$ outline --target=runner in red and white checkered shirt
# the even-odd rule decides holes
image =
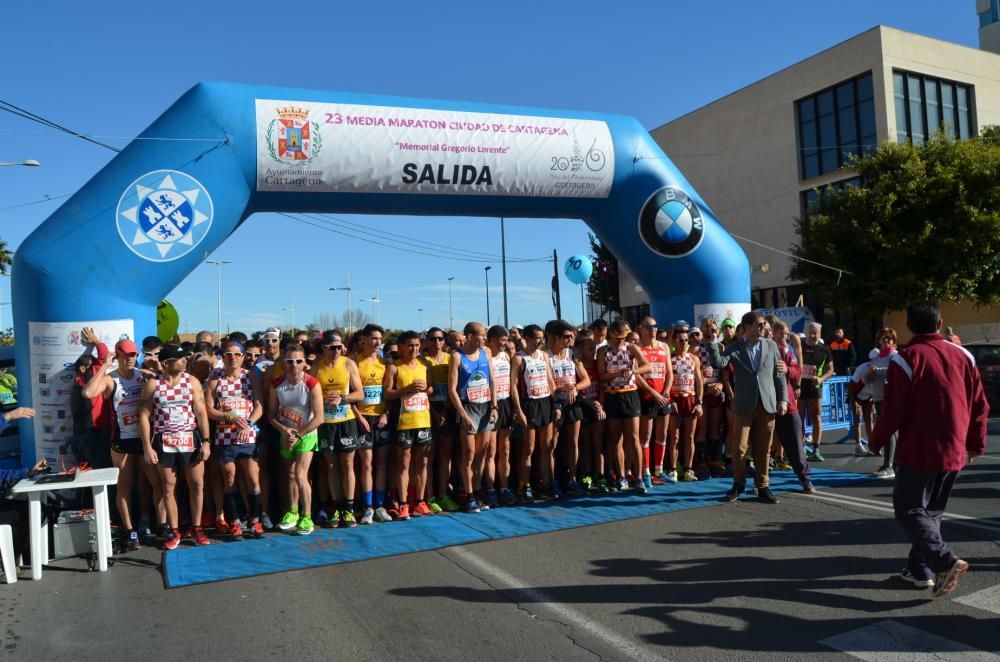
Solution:
[[[254,537],[261,537],[264,530],[260,520],[261,508],[258,455],[256,444],[257,422],[263,414],[263,407],[259,396],[253,388],[249,372],[243,368],[243,345],[235,341],[228,341],[223,346],[223,369],[212,373],[205,392],[208,417],[217,422],[215,441],[217,457],[222,467],[224,494],[223,505],[224,515],[217,518],[216,527],[222,533],[230,534],[237,540],[242,539],[243,527],[238,517],[236,474],[238,465],[246,485],[250,519],[248,531]]]
[[[204,462],[210,457],[209,426],[202,386],[185,371],[188,354],[178,345],[165,345],[160,352],[161,374],[144,384],[139,412],[139,430],[146,462],[157,467],[163,483],[163,499],[170,531],[164,544],[165,549],[175,549],[182,538],[178,530],[178,511],[175,495],[178,468],[183,470],[190,492],[189,500],[193,525],[192,538],[197,546],[210,543],[200,526],[203,504]]]

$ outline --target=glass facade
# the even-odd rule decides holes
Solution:
[[[1000,0],[990,0],[990,8],[979,15],[980,27],[984,27],[1000,21]]]
[[[820,197],[825,189],[841,190],[846,187],[860,186],[862,181],[861,177],[854,177],[847,179],[835,182],[823,187],[823,189],[816,188],[807,190],[801,192],[801,212],[803,217],[814,212],[817,208]]]
[[[893,76],[897,133],[897,142],[911,141],[916,145],[921,145],[941,131],[950,138],[966,139],[975,135],[975,123],[973,115],[973,86],[903,71],[894,71]]]
[[[877,143],[872,73],[868,72],[796,102],[800,179],[808,179],[837,170],[849,162],[852,155],[860,156],[875,150]]]

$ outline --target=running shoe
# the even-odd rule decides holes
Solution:
[[[654,486],[664,485],[667,481],[666,480],[666,474],[661,470],[651,476],[651,481]]]
[[[895,476],[894,470],[890,467],[884,467],[873,473],[872,475],[877,478],[882,479],[893,479]]]
[[[480,508],[479,503],[475,497],[470,497],[467,501],[465,511],[468,513],[480,513]]]
[[[273,530],[275,527],[268,514],[269,513],[263,512],[260,520],[261,524],[265,530]]]
[[[913,575],[908,568],[904,568],[899,575],[901,578],[919,588],[933,588],[936,580],[932,577],[922,578],[918,578]]]
[[[374,520],[374,510],[368,506],[365,510],[361,518],[360,523],[364,525],[372,524]]]
[[[339,524],[341,517],[341,513],[339,509],[334,509],[328,516],[328,521],[323,525],[325,529],[326,528],[336,528]]]
[[[635,490],[640,494],[647,494],[647,489],[643,480],[636,480],[632,482],[630,487]]]
[[[946,571],[936,574],[934,582],[933,593],[933,597],[940,597],[952,592],[957,586],[959,579],[969,569],[969,564],[965,561],[960,559],[956,559],[950,568]]]
[[[711,474],[708,466],[702,465],[696,470],[696,475],[699,480],[707,480],[711,478]]]
[[[433,514],[426,501],[421,500],[413,507],[412,515],[416,517],[420,517],[429,516]]]
[[[140,537],[138,531],[130,531],[126,544],[127,551],[136,551],[141,548],[140,541]]]
[[[549,494],[552,499],[561,499],[562,495],[561,489],[558,481],[554,480],[550,482],[549,490]]]
[[[862,444],[858,444],[855,448],[854,455],[857,457],[869,457],[871,454],[867,446]]]
[[[816,448],[809,458],[810,459],[816,462],[824,462],[825,460],[819,448]]]
[[[242,540],[243,534],[242,524],[239,520],[235,520],[229,529],[230,535],[236,540]]]
[[[177,548],[181,541],[181,535],[179,531],[173,530],[168,535],[165,540],[163,544],[164,549],[169,550],[173,550]]]
[[[282,531],[291,531],[296,527],[299,520],[298,512],[288,511],[277,525],[277,528]]]
[[[355,515],[351,510],[346,510],[341,512],[340,528],[353,528],[357,526]]]
[[[517,496],[508,488],[503,488],[500,494],[500,500],[503,505],[507,506],[511,506],[517,504]]]
[[[807,479],[803,479],[805,480],[801,480],[802,490],[804,494],[814,494],[816,491],[815,487],[811,481]]]
[[[618,481],[618,486],[619,490],[624,491],[629,489],[629,485],[628,481],[624,476]]]
[[[380,506],[374,510],[373,518],[375,522],[384,523],[393,521],[391,517],[383,506]]]
[[[312,518],[308,515],[304,515],[297,521],[296,532],[299,535],[310,535],[314,530],[314,524]]]
[[[428,506],[431,511],[431,513],[436,515],[442,513],[443,511],[440,505],[438,505],[434,500],[428,501],[430,502],[425,502]]]
[[[261,521],[255,518],[250,525],[250,532],[253,538],[258,539],[262,538],[265,530],[263,525]]]
[[[320,508],[315,519],[315,524],[319,525],[320,527],[327,528],[330,526],[329,517],[325,509]]]
[[[396,520],[400,521],[404,521],[410,519],[410,512],[409,505],[404,503],[399,505]]]
[[[587,490],[577,480],[571,479],[567,485],[566,492],[572,496],[581,496],[585,495]]]
[[[781,471],[785,471],[792,470],[792,466],[784,459],[782,459],[777,462],[775,466],[775,470]]]
[[[449,495],[446,494],[437,498],[436,501],[439,506],[443,511],[450,512],[457,512],[461,510],[461,506]]]
[[[647,490],[653,488],[652,478],[651,474],[646,473],[643,477],[642,481],[644,485]]]
[[[686,469],[680,476],[679,480],[682,482],[697,482],[698,478],[697,477],[692,469]]]
[[[142,517],[139,524],[137,531],[140,538],[149,538],[153,536],[150,526],[148,518]]]
[[[666,474],[666,481],[672,483],[678,483],[678,473],[673,470]]]
[[[491,489],[487,491],[486,498],[486,505],[490,508],[495,508],[500,506],[499,499],[497,491],[495,489]]]
[[[222,535],[227,535],[230,533],[231,527],[226,521],[224,517],[218,517],[215,522],[215,526],[216,532]]]
[[[524,504],[528,504],[533,503],[535,499],[534,495],[530,486],[525,488],[525,489],[520,498],[520,502]]]
[[[580,480],[579,484],[586,490],[590,490],[593,485],[593,478],[589,475],[584,475]]]
[[[813,434],[809,433],[805,435],[803,440],[804,444],[811,445],[812,443],[812,435]]]
[[[210,539],[206,536],[204,532],[203,527],[198,526],[193,528],[192,533],[192,539],[195,545],[200,546],[207,545],[211,543]]]
[[[594,484],[595,490],[601,493],[610,493],[610,488],[607,479],[603,477],[601,477],[596,480]]]

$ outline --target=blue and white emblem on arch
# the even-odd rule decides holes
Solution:
[[[190,175],[176,170],[156,170],[139,177],[123,192],[116,210],[117,229],[124,243],[139,257],[154,262],[169,262],[180,258],[190,252],[203,240],[211,226],[213,217],[213,203],[205,187]]]

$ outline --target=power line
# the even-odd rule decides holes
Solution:
[[[23,203],[7,207],[0,208],[0,212],[38,204],[66,198],[72,195],[72,193],[68,193],[57,196],[50,196],[37,200],[25,203]]]
[[[1,99],[0,100],[0,109],[15,115],[58,130],[118,153],[120,149],[94,139],[88,136],[72,130]]]
[[[730,232],[730,235],[737,239],[786,256],[796,260],[813,264],[836,272],[841,275],[845,274],[854,275],[852,272],[804,258],[795,255],[777,248],[740,236]]]
[[[225,140],[225,137],[204,138],[168,137],[142,136],[130,136],[108,135],[92,134],[88,137],[96,138],[118,139],[132,141],[187,141],[210,142],[217,142]],[[41,135],[61,137],[66,136],[65,132],[33,131],[13,129],[0,129],[0,133],[11,133],[31,135]]]

